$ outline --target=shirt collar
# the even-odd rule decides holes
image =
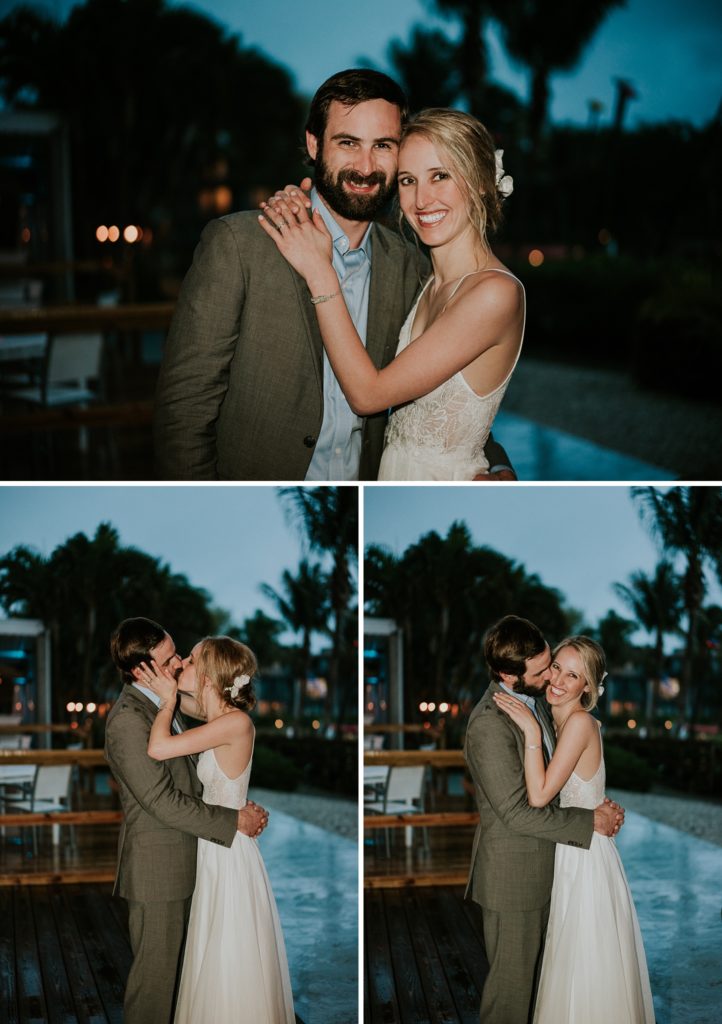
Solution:
[[[525,694],[518,693],[500,681],[499,685],[505,692],[519,700],[530,708],[534,712],[536,708],[535,698]]]
[[[314,185],[311,190],[310,196],[313,208],[318,210],[324,222],[332,237],[334,248],[341,257],[345,256],[350,250],[350,244],[347,236],[335,220],[329,208],[321,198]],[[374,224],[370,223],[357,249],[363,251],[367,259],[371,259],[371,243],[370,234]]]
[[[131,684],[149,699],[158,707],[160,706],[160,696],[148,688],[143,686],[137,682]]]

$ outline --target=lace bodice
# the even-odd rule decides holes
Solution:
[[[429,456],[468,467],[469,478],[489,468],[484,455],[484,450],[492,425],[519,356],[524,329],[514,364],[503,382],[490,393],[480,396],[473,391],[460,371],[429,393],[393,410],[385,434],[386,448],[393,447],[422,451],[422,458]],[[410,312],[400,332],[397,355],[410,344],[413,325],[418,304],[429,283],[428,281]],[[463,472],[458,476],[452,472],[446,478],[464,478]]]
[[[604,799],[605,791],[605,768],[603,755],[597,771],[590,780],[586,781],[573,772],[569,779],[562,788],[560,792],[560,806],[565,807],[578,807],[592,809],[596,808]]]
[[[235,779],[229,779],[219,766],[213,749],[202,752],[199,756],[197,766],[197,774],[203,786],[203,801],[210,805],[218,805],[235,809],[239,809],[245,806],[250,778],[252,761],[252,753],[248,764],[240,776]]]

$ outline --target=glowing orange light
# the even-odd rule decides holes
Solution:
[[[312,725],[313,729],[316,730],[320,728],[320,722],[317,720],[313,720]]]
[[[105,225],[100,225],[96,230],[96,238],[98,242],[103,243],[107,241],[109,234],[108,227]]]
[[[139,238],[139,233],[138,228],[134,225],[129,225],[124,228],[123,237],[126,242],[132,244],[136,242]]]
[[[281,719],[276,719],[274,723],[275,727],[279,729],[283,728],[284,724],[283,720]]]
[[[531,266],[536,267],[541,266],[544,261],[544,255],[542,251],[538,249],[534,249],[529,252],[528,257],[528,261]]]
[[[664,728],[669,731],[673,728],[673,724],[671,720],[666,720],[664,723]]]
[[[26,226],[22,229],[21,234],[21,241],[26,244],[31,240],[31,232],[30,228]]]
[[[112,225],[108,230],[108,240],[113,243],[117,242],[120,237],[120,233],[119,229],[116,225]]]
[[[232,208],[233,200],[233,195],[231,189],[226,186],[220,186],[215,189],[214,196],[214,200],[215,208],[218,213],[227,213]]]
[[[627,727],[630,729],[634,729],[636,728],[637,724],[636,720],[630,718],[627,722]]]

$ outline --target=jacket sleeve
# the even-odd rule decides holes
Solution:
[[[146,813],[165,826],[230,847],[237,831],[237,811],[230,808],[207,805],[201,799],[182,792],[175,787],[167,762],[156,762],[146,754],[151,725],[141,716],[131,711],[117,715],[106,729],[106,756],[114,776],[129,790]]]
[[[512,728],[496,717],[504,714],[495,708],[486,708],[469,725],[466,741],[466,757],[468,766],[475,783],[485,795],[493,811],[511,832],[589,849],[593,833],[594,811],[582,808],[563,808],[551,804],[539,809],[529,806],[523,768]]]
[[[156,460],[161,478],[204,480],[217,478],[216,421],[228,387],[229,368],[238,342],[245,287],[237,238],[230,226],[222,220],[213,220],[206,226],[183,284],[165,345],[155,401],[154,430]]]

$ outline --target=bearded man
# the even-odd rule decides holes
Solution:
[[[161,477],[182,480],[375,480],[387,417],[385,412],[362,418],[352,412],[331,369],[305,282],[288,264],[258,225],[258,212],[240,212],[208,223],[184,282],[165,347],[156,400],[155,447]],[[371,70],[355,69],[335,74],[322,85],[312,100],[306,130],[307,159],[316,169],[310,204],[319,210],[333,238],[333,262],[352,320],[376,365],[383,368],[395,355],[399,332],[429,266],[417,247],[375,221],[395,193],[399,139],[408,112],[405,94],[390,77]],[[485,450],[493,475],[506,476],[508,461],[504,451],[490,439]]]

